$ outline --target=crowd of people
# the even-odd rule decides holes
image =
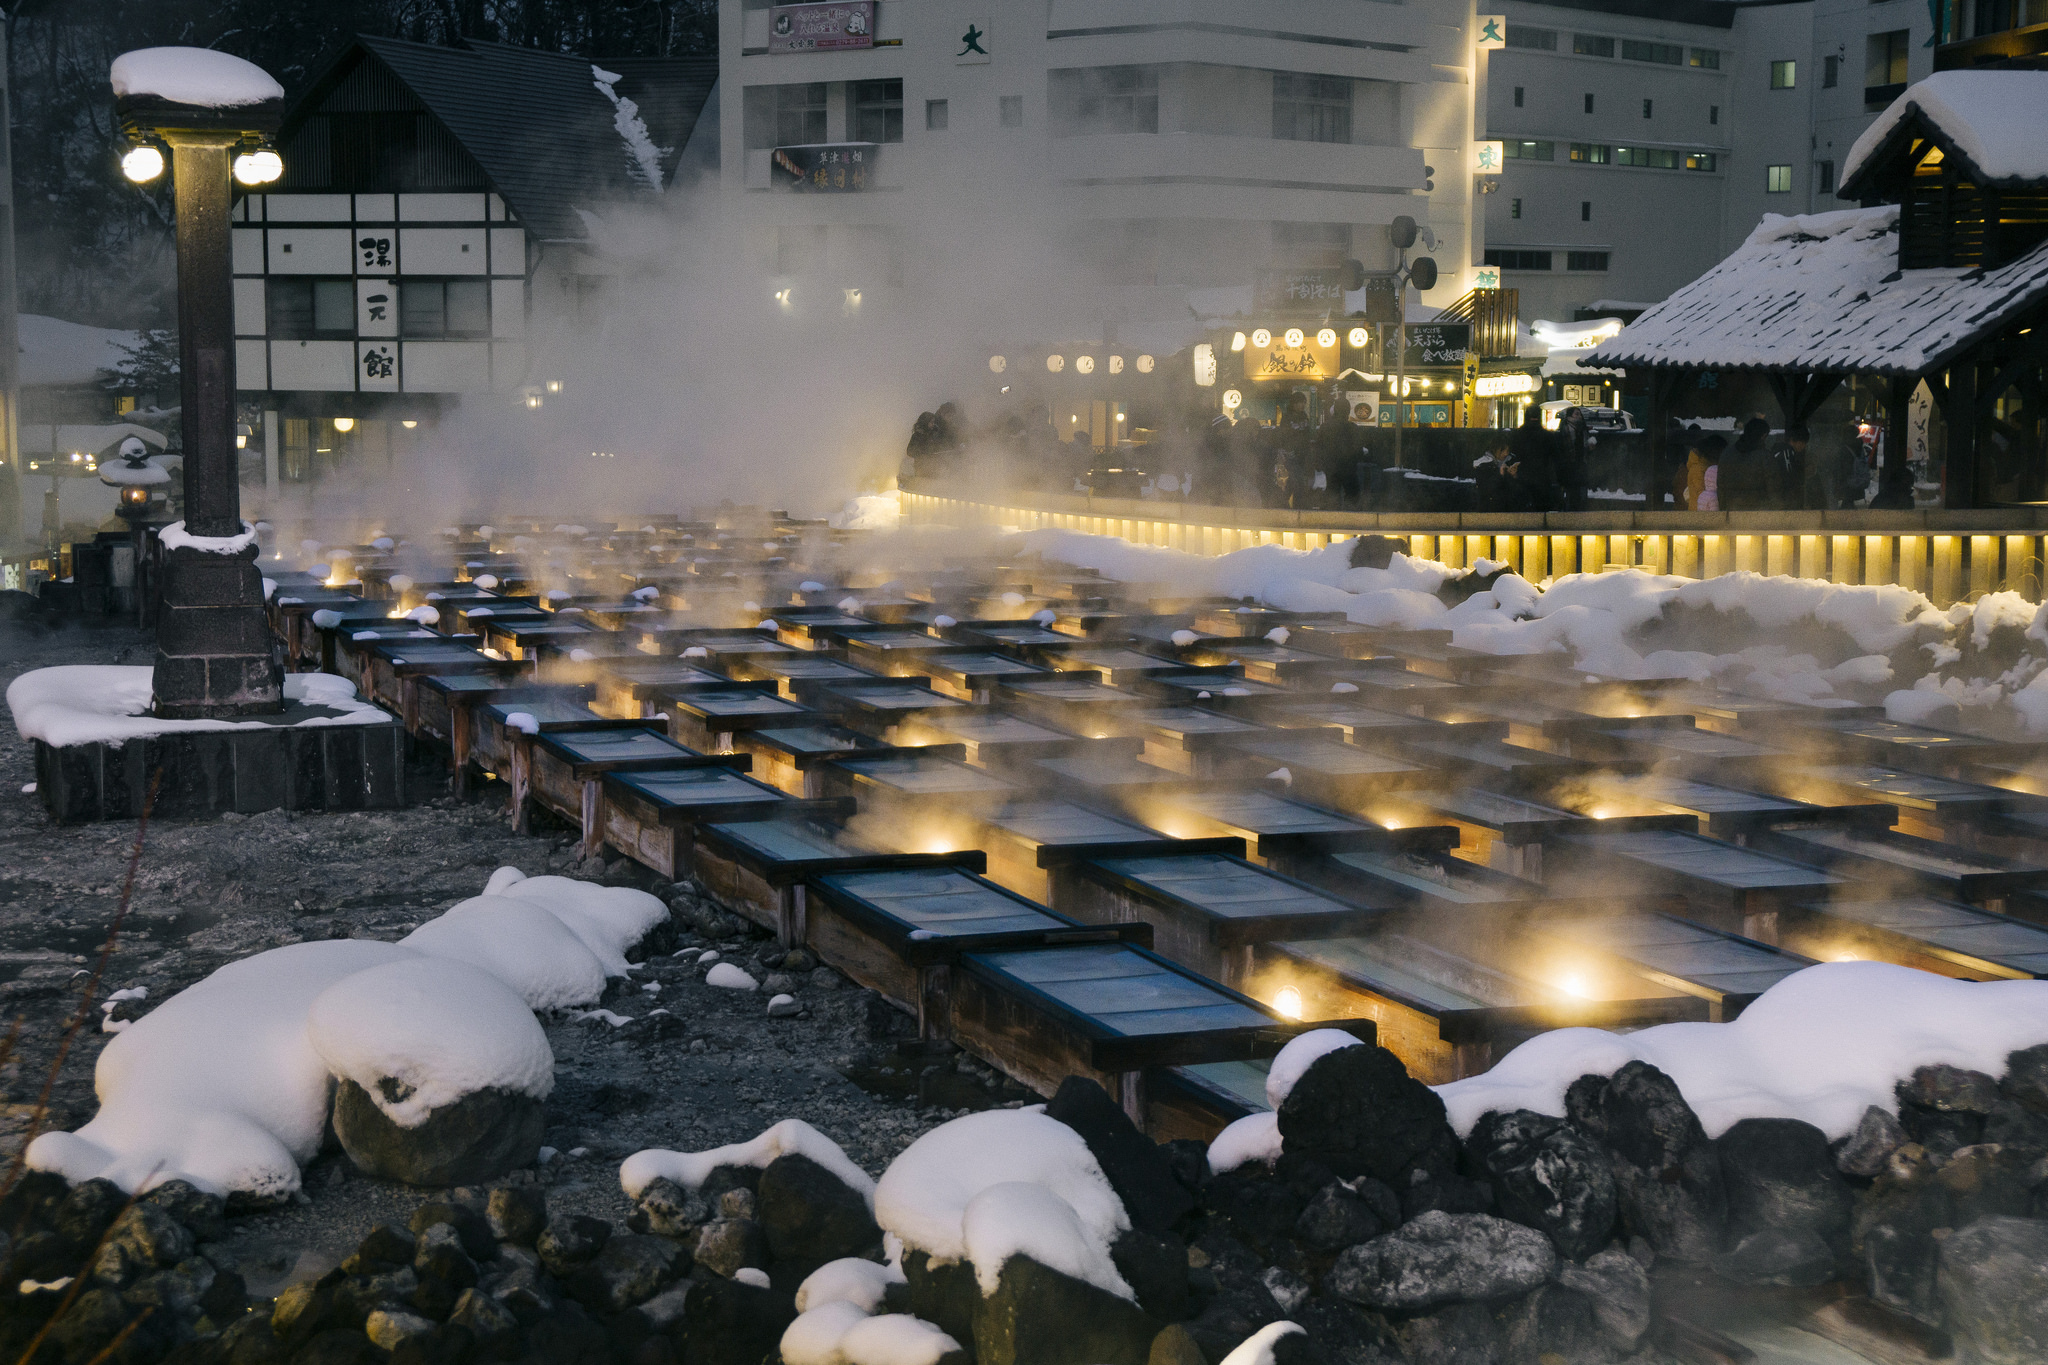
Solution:
[[[1099,452],[1084,424],[1062,442],[1047,413],[1012,408],[981,428],[970,430],[957,403],[918,416],[900,469],[905,476],[957,474],[970,449],[1005,466],[1007,482],[1052,490],[1099,485],[1107,468],[1126,477],[1141,466],[1155,491],[1197,502],[1307,510],[1379,510],[1386,500],[1383,473],[1395,465],[1393,431],[1377,423],[1372,405],[1329,394],[1320,421],[1311,419],[1307,394],[1294,391],[1268,422],[1243,409],[1204,420],[1200,413],[1169,415],[1144,446]],[[1853,422],[1791,427],[1777,440],[1766,417],[1749,417],[1732,442],[1720,432],[1673,425],[1665,445],[1673,471],[1656,476],[1651,502],[1664,510],[1832,510],[1855,506],[1865,494],[1874,462],[1867,428]],[[1516,428],[1486,432],[1470,470],[1444,471],[1471,487],[1458,501],[1474,512],[1584,511],[1591,491],[1598,437],[1580,407],[1564,408],[1555,429],[1545,426],[1542,407],[1531,403]]]

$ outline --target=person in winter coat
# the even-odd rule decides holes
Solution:
[[[1475,484],[1473,510],[1480,513],[1508,512],[1519,510],[1520,490],[1507,433],[1502,432],[1489,438],[1485,453],[1473,463]]]
[[[1719,464],[1712,464],[1705,467],[1702,476],[1702,487],[1696,502],[1695,511],[1721,511],[1717,488],[1719,469]]]
[[[1542,427],[1540,407],[1532,402],[1525,410],[1523,422],[1509,436],[1510,461],[1518,466],[1517,481],[1520,487],[1523,510],[1545,512],[1560,509],[1560,494],[1557,487],[1556,436]]]
[[[1768,420],[1756,415],[1746,423],[1739,438],[1721,459],[1718,485],[1720,510],[1730,511],[1770,510],[1781,505],[1782,486],[1774,453],[1767,447],[1770,430]]]
[[[1686,506],[1692,510],[1718,510],[1718,504],[1712,508],[1706,505],[1704,498],[1708,491],[1717,487],[1719,461],[1727,446],[1726,439],[1714,432],[1698,436],[1687,458]]]
[[[1561,510],[1579,511],[1584,509],[1587,492],[1590,486],[1589,469],[1589,445],[1591,441],[1584,412],[1579,407],[1570,407],[1563,413],[1555,447],[1555,484],[1559,491]]]
[[[1266,481],[1266,506],[1298,508],[1308,506],[1309,478],[1313,432],[1308,416],[1306,396],[1296,393],[1290,397],[1279,418],[1267,434],[1268,475]]]
[[[1353,478],[1364,431],[1353,423],[1351,403],[1333,393],[1325,418],[1315,431],[1311,464],[1314,471],[1309,480],[1311,505],[1322,507],[1335,506],[1343,499],[1347,482]],[[1325,485],[1320,490],[1313,487],[1319,475]]]

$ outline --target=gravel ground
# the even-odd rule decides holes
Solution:
[[[622,1221],[629,1207],[615,1180],[618,1160],[650,1145],[694,1150],[748,1139],[778,1119],[800,1116],[842,1144],[854,1160],[876,1174],[916,1136],[964,1109],[1027,1098],[966,1058],[927,1054],[902,1040],[909,1022],[843,981],[829,987],[804,978],[799,1017],[767,1018],[766,995],[706,987],[700,965],[664,955],[611,986],[603,1008],[630,1021],[545,1019],[557,1066],[546,1143],[561,1153],[534,1172],[556,1206]],[[693,888],[665,886],[629,862],[577,864],[568,830],[517,836],[505,821],[502,786],[462,802],[446,796],[439,764],[429,755],[408,775],[412,792],[436,795],[404,812],[251,816],[150,825],[130,911],[99,992],[146,986],[144,1010],[239,956],[309,939],[348,937],[394,940],[481,888],[498,865],[635,885],[687,902]],[[115,911],[136,831],[132,825],[54,826],[33,792],[33,748],[0,725],[0,1013],[20,1021],[20,1038],[0,1080],[0,1154],[17,1152]],[[294,1206],[236,1217],[230,1245],[257,1294],[335,1265],[376,1221],[403,1220],[436,1193],[365,1178],[336,1150],[314,1159]],[[0,622],[0,689],[29,668],[78,663],[148,663],[153,648],[147,635],[123,628],[70,629],[40,636]],[[106,1041],[94,1007],[91,1030],[78,1033],[52,1088],[48,1127],[75,1128],[94,1114],[93,1064]],[[765,981],[774,942],[714,913],[682,927],[681,946],[717,949]]]

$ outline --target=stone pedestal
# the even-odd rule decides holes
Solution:
[[[165,550],[154,676],[154,715],[179,719],[224,718],[278,713],[282,708],[283,667],[264,613],[262,584],[253,544],[240,554],[215,554],[184,547]]]

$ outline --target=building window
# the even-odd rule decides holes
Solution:
[[[1770,63],[1770,89],[1790,89],[1796,87],[1796,60],[1777,60]]]
[[[1792,168],[1788,163],[1767,166],[1767,193],[1790,193],[1792,188]]]
[[[1647,120],[1653,118],[1653,101],[1647,98],[1642,101],[1642,117]]]
[[[401,280],[399,286],[400,334],[409,338],[484,337],[490,336],[489,281],[479,279],[452,280]]]
[[[791,146],[823,143],[826,139],[826,83],[811,82],[775,86],[775,122],[777,146]]]
[[[1832,159],[1815,162],[1815,188],[1817,193],[1833,193],[1835,186],[1835,164]]]
[[[1547,140],[1508,140],[1503,143],[1504,157],[1508,159],[1530,159],[1546,161],[1554,160],[1555,143]]]
[[[1581,206],[1581,222],[1590,222],[1592,205],[1590,201],[1582,201]]]
[[[1533,271],[1550,271],[1552,267],[1552,253],[1548,251],[1490,248],[1485,251],[1484,264],[1504,270]]]
[[[1592,114],[1594,111],[1594,94],[1590,92],[1586,92],[1583,98],[1583,109],[1586,114]]]
[[[1510,219],[1520,219],[1522,216],[1522,199],[1518,197],[1510,199]]]
[[[311,419],[287,417],[282,420],[283,449],[279,472],[282,482],[306,482],[311,476]]]
[[[1609,269],[1610,253],[1602,251],[1569,251],[1567,255],[1566,269],[1572,271],[1605,272]]]
[[[1085,135],[1152,133],[1158,132],[1159,76],[1158,67],[1133,65],[1059,70],[1050,73],[1055,107],[1062,115],[1063,133]]]
[[[903,83],[900,78],[856,82],[852,83],[852,141],[878,143],[900,143],[903,139]]]
[[[1020,127],[1023,123],[1023,98],[1019,96],[1001,96],[999,100],[999,126],[1010,127]]]
[[[1840,55],[1830,54],[1823,57],[1822,89],[1829,89],[1836,88],[1839,82],[1839,75],[1841,60]]]
[[[1524,96],[1525,92],[1524,87],[1520,86],[1513,87],[1513,106],[1519,108],[1524,107]]]
[[[1888,102],[1894,92],[1891,88],[1905,85],[1908,80],[1908,63],[1910,51],[1910,30],[1898,30],[1868,35],[1866,42],[1866,99],[1872,101],[1882,98]]]
[[[1505,41],[1506,47],[1556,52],[1558,44],[1557,31],[1520,25],[1510,23],[1506,30]]]
[[[1615,54],[1615,42],[1614,38],[1574,33],[1573,38],[1573,52],[1577,55],[1588,55],[1605,58],[1612,58]]]
[[[1610,159],[1610,148],[1602,144],[1570,143],[1569,158],[1572,162],[1590,164],[1607,164]]]
[[[1710,108],[1710,125],[1718,125],[1719,117],[1719,105],[1712,105]]]
[[[1616,147],[1614,151],[1614,164],[1662,169],[1677,169],[1679,165],[1679,155],[1675,150],[1635,147]]]
[[[1718,70],[1720,53],[1717,49],[1693,48],[1689,52],[1689,65],[1696,68]]]
[[[1713,172],[1716,168],[1717,160],[1716,154],[1710,153],[1687,153],[1684,159],[1684,168],[1688,170]]]
[[[926,127],[928,131],[943,131],[949,127],[949,102],[943,99],[926,100]]]
[[[306,339],[350,337],[356,334],[355,284],[351,278],[332,279],[272,277],[266,283],[267,329],[271,337]]]
[[[1623,59],[1674,65],[1684,65],[1684,49],[1681,45],[1659,43],[1637,40],[1623,40],[1621,47]]]
[[[1272,135],[1275,139],[1347,144],[1351,139],[1352,81],[1348,78],[1277,72],[1273,76]]]

